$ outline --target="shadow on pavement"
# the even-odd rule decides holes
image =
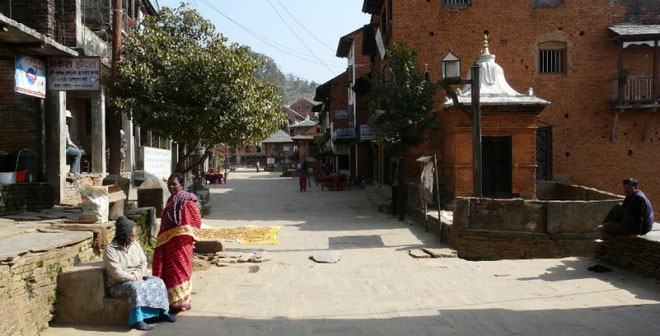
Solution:
[[[401,310],[394,309],[377,313],[388,317],[377,318],[371,315],[349,314],[350,318],[343,316],[313,316],[297,319],[291,319],[283,317],[265,318],[255,317],[227,317],[196,316],[194,310],[181,314],[176,324],[158,323],[148,335],[215,335],[219,336],[238,335],[279,335],[283,336],[326,335],[348,336],[359,335],[529,335],[660,335],[660,320],[656,318],[660,312],[660,304],[647,305],[609,306],[578,309],[546,309],[522,311],[496,308],[489,309],[479,308],[472,309],[468,306],[456,306],[439,309]],[[81,331],[110,331],[106,329],[90,327],[74,327]],[[128,329],[112,329],[112,331],[121,332]]]

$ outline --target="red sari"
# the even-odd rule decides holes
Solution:
[[[162,278],[167,288],[170,305],[170,310],[174,313],[190,309],[192,286],[192,266],[193,246],[201,226],[201,217],[195,204],[197,200],[194,194],[181,191],[170,197],[161,217],[162,221],[153,258],[153,275]],[[187,193],[182,195],[177,195],[180,193]]]

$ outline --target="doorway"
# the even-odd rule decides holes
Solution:
[[[484,196],[511,196],[512,192],[512,137],[482,137],[482,166],[483,192]]]

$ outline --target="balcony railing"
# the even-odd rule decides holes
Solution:
[[[655,89],[652,76],[628,76],[625,81],[623,87],[623,94],[622,101],[620,101],[619,92],[619,81],[615,79],[612,83],[612,102],[625,105],[655,103],[656,98],[654,92]]]

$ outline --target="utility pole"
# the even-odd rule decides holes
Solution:
[[[113,38],[112,45],[112,63],[111,70],[110,95],[113,100],[117,97],[117,93],[115,87],[118,75],[121,55],[123,11],[122,0],[112,0],[112,34]],[[109,137],[108,141],[110,152],[110,156],[109,171],[111,175],[119,175],[121,171],[120,142],[121,116],[120,110],[111,104],[108,105],[109,125]]]

